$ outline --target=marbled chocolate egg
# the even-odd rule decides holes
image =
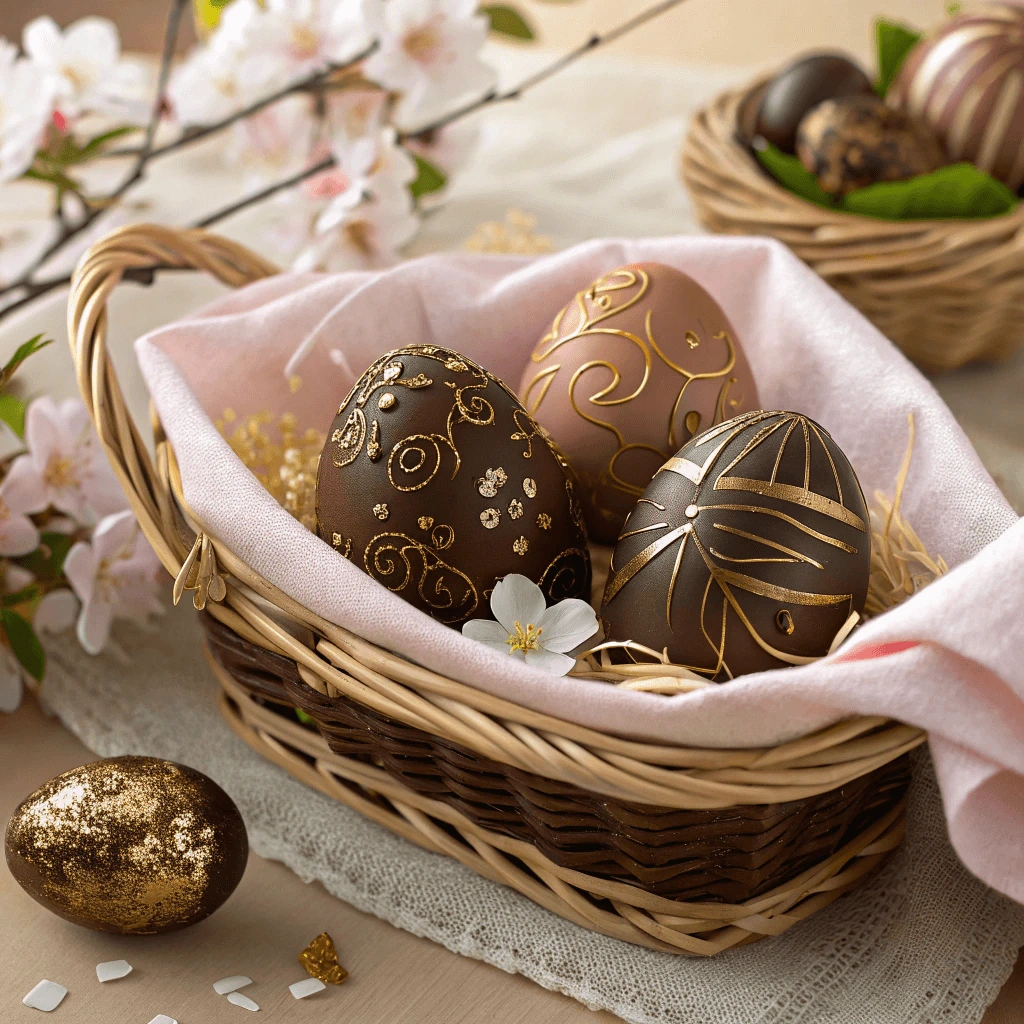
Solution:
[[[922,119],[936,132],[951,162],[970,161],[1016,191],[1024,184],[1024,9],[1019,3],[999,2],[983,4],[952,18],[916,45],[905,58],[885,100],[908,114]]]
[[[442,622],[455,626],[471,618],[490,616],[488,601],[495,583],[509,573],[524,574],[539,585],[550,602],[589,595],[590,567],[586,531],[567,463],[502,381],[459,353],[431,344],[400,348],[381,357],[363,375],[338,410],[320,460],[317,484],[317,521],[320,536],[383,585]]]
[[[799,124],[807,112],[825,100],[848,95],[872,93],[872,85],[866,74],[853,62],[841,54],[823,53],[805,56],[786,67],[767,83],[756,107],[745,112],[747,123],[752,124],[752,134],[759,134],[784,152],[793,153]]]
[[[805,168],[815,175],[825,192],[839,195],[883,181],[898,181],[934,171],[947,162],[935,135],[923,123],[889,107],[875,95],[855,95],[825,101],[809,112],[800,124],[796,144],[797,154]]]
[[[716,300],[689,275],[659,263],[636,263],[605,273],[575,297],[555,318],[550,331],[541,339],[524,373],[519,390],[528,411],[551,434],[568,459],[580,481],[580,496],[591,539],[613,543],[623,522],[660,465],[685,442],[703,429],[759,404],[755,383],[737,334]]]
[[[689,442],[661,468],[630,515],[615,549],[602,606],[603,625],[609,639],[638,642],[718,682],[747,673],[803,663],[825,655],[840,628],[865,604],[870,567],[870,531],[864,497],[852,466],[824,428],[805,416],[786,412],[752,412],[716,426]]]
[[[183,928],[209,916],[228,898],[240,881],[247,863],[248,845],[244,823],[235,804],[214,781],[190,767],[151,757],[124,756],[92,762],[62,774],[33,793],[16,810],[8,823],[5,840],[6,857],[11,873],[28,894],[52,912],[76,924],[96,930],[125,934],[155,934]]]

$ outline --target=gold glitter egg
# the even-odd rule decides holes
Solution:
[[[234,802],[215,782],[192,768],[152,757],[124,756],[89,763],[58,776],[25,799],[10,818],[5,835],[6,859],[12,875],[31,897],[55,914],[83,927],[121,934],[155,934],[184,928],[209,916],[226,901],[241,879],[247,862],[248,842],[244,823]]]

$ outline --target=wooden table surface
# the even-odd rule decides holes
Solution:
[[[11,1024],[41,1020],[37,1011],[23,1006],[19,1000],[43,977],[63,984],[70,992],[51,1020],[88,1024],[145,1024],[160,1012],[184,1024],[238,1024],[240,1010],[212,992],[212,981],[234,974],[248,975],[255,983],[243,990],[278,1022],[348,1021],[363,1024],[605,1024],[617,1019],[478,961],[467,959],[351,908],[315,884],[307,885],[281,865],[251,855],[245,879],[223,908],[206,921],[182,932],[150,937],[116,937],[79,928],[48,913],[19,889],[4,864],[0,881],[0,1022]],[[46,719],[30,697],[14,716],[0,715],[0,820],[4,821],[25,796],[51,777],[96,757],[54,719]],[[302,1001],[293,1000],[286,986],[305,977],[295,958],[310,939],[326,929],[338,944],[341,961],[352,976],[345,984]],[[1024,1024],[1024,957],[985,1019],[982,1024]],[[96,963],[125,958],[135,969],[127,978],[99,985],[94,972]]]

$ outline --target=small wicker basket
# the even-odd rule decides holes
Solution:
[[[125,275],[137,279],[153,268],[202,269],[232,287],[268,276],[276,269],[244,247],[206,232],[133,225],[94,244],[76,269],[69,302],[69,334],[81,391],[108,456],[147,537],[174,580],[174,598],[192,588],[206,628],[209,662],[222,687],[221,708],[231,726],[246,742],[292,774],[428,850],[450,855],[486,877],[513,887],[547,909],[592,930],[667,952],[707,955],[786,930],[851,889],[878,866],[902,839],[910,751],[926,738],[920,730],[880,718],[855,718],[773,748],[724,750],[649,744],[600,733],[514,704],[420,667],[315,615],[261,577],[198,521],[184,500],[174,451],[154,417],[155,458],[132,422],[106,349],[107,301]],[[315,721],[315,729],[299,723],[296,707]]]
[[[791,193],[769,176],[737,134],[738,114],[744,99],[764,82],[760,80],[742,91],[725,93],[694,116],[682,151],[681,170],[701,222],[710,232],[770,236],[782,241],[926,371],[951,370],[974,360],[995,360],[1010,354],[1024,338],[1024,203],[1004,216],[971,220],[886,221],[821,208]]]

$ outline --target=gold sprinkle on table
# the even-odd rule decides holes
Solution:
[[[308,974],[326,984],[341,985],[349,976],[348,972],[340,965],[336,948],[331,936],[326,932],[321,932],[298,956],[298,960]]]
[[[539,254],[554,251],[550,239],[535,232],[537,218],[516,209],[508,209],[504,221],[482,222],[475,230],[473,234],[464,244],[463,248],[469,251],[478,252],[512,254]]]

